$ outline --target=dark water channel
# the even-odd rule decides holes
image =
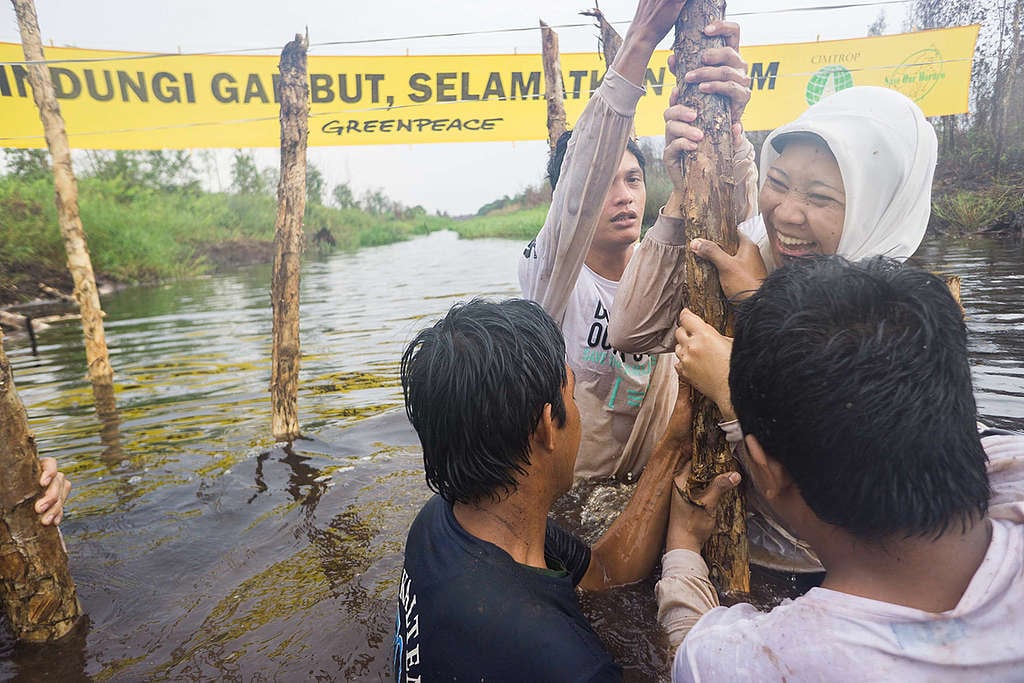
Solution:
[[[522,245],[506,240],[461,241],[448,232],[399,244],[309,260],[303,271],[300,418],[307,439],[286,450],[269,439],[270,312],[267,267],[153,288],[133,288],[105,297],[108,339],[117,376],[119,419],[103,425],[93,412],[77,321],[58,324],[40,333],[39,357],[32,357],[24,339],[7,338],[6,347],[42,453],[57,457],[76,485],[62,527],[88,623],[65,642],[45,649],[18,647],[0,661],[0,680],[89,680],[372,681],[389,679],[395,595],[406,528],[429,494],[422,479],[418,447],[401,411],[397,369],[402,347],[419,328],[441,315],[452,303],[474,296],[516,296],[515,261]],[[1024,429],[1024,249],[1019,241],[934,241],[922,249],[923,262],[933,269],[962,275],[981,418],[996,426]],[[654,618],[652,582],[587,600],[584,607],[633,681],[662,679],[667,662]]]

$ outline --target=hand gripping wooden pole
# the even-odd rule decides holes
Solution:
[[[0,563],[0,601],[16,638],[29,642],[43,642],[57,640],[69,632],[81,615],[76,589],[68,568],[66,552],[57,527],[42,525],[33,506],[40,493],[39,480],[41,472],[34,438],[28,427],[26,410],[16,391],[10,366],[2,347],[2,332],[0,332],[0,473]]]
[[[715,241],[730,253],[736,253],[738,242],[733,195],[733,151],[729,103],[724,97],[701,93],[696,85],[684,82],[684,73],[701,65],[700,56],[704,49],[725,45],[723,39],[704,35],[703,28],[724,16],[725,0],[689,0],[676,25],[675,53],[677,82],[681,96],[679,101],[699,112],[695,125],[705,134],[696,151],[686,154],[683,160],[684,188],[681,195],[687,242],[697,237]],[[721,592],[749,592],[749,570],[744,501],[738,488],[723,496],[719,507],[715,532],[704,546],[704,555],[713,581]],[[713,402],[694,391],[693,402],[693,465],[689,487],[695,491],[707,485],[719,474],[736,469],[729,445],[717,424],[722,417]],[[699,316],[723,334],[731,335],[731,314],[713,265],[698,259],[687,249],[686,264],[689,307]],[[681,390],[690,390],[688,386],[681,385]]]

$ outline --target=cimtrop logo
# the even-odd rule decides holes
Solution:
[[[806,87],[805,96],[808,105],[812,105],[834,93],[854,86],[853,75],[848,69],[840,65],[830,65],[824,67],[811,76]]]

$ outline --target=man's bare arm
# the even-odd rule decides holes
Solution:
[[[579,586],[585,590],[601,590],[615,586],[638,581],[650,575],[663,546],[667,526],[673,474],[692,457],[690,391],[681,385],[677,397],[676,404],[665,433],[657,445],[627,506],[612,525],[593,546],[590,565]]]

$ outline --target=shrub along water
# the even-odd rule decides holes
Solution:
[[[224,258],[225,244],[245,247],[260,260],[270,257],[276,210],[275,198],[265,193],[232,194],[203,192],[195,188],[153,189],[127,184],[119,178],[86,177],[79,181],[80,208],[94,267],[99,278],[122,283],[152,282],[204,274],[225,261],[238,264],[239,258]],[[49,284],[69,286],[64,274],[65,254],[58,229],[52,181],[45,178],[22,178],[11,175],[0,177],[0,303],[37,297],[37,283],[41,278]],[[311,203],[304,222],[308,240],[319,229],[327,228],[339,249],[384,244],[451,227],[452,219],[428,215],[421,209],[373,215],[355,208],[339,209]]]
[[[977,230],[990,228],[1006,217],[1015,215],[1024,209],[1024,199],[1017,188],[995,186],[978,191],[963,190],[949,193],[939,197],[933,203],[933,227],[954,234],[963,234]]]

